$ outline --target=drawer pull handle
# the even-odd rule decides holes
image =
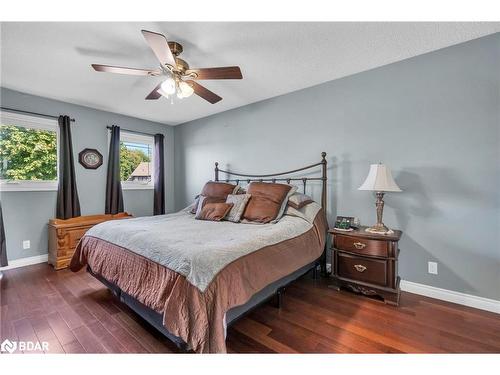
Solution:
[[[368,268],[362,265],[358,264],[353,266],[355,267],[354,268],[359,272],[363,272]]]
[[[366,247],[366,244],[360,242],[357,242],[353,243],[353,244],[355,248],[360,250]]]

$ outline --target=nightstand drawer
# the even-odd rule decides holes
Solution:
[[[382,286],[387,286],[387,260],[371,259],[351,255],[340,252],[337,252],[336,260],[337,262],[336,269],[339,277],[375,284]]]
[[[375,240],[358,237],[350,235],[335,235],[335,239],[334,246],[337,249],[360,254],[365,255],[384,257],[389,256],[390,245],[390,241],[380,240]]]

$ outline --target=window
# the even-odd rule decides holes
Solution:
[[[3,191],[16,191],[57,190],[58,164],[58,146],[59,132],[58,125],[56,120],[5,112],[0,112],[0,186]]]
[[[153,161],[154,136],[141,135],[125,131],[121,131],[120,136],[120,170],[122,185],[123,189],[132,189],[153,188]]]

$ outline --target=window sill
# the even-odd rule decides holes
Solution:
[[[58,191],[58,182],[36,182],[9,182],[0,184],[0,192],[13,192],[34,191]]]
[[[149,184],[124,184],[122,181],[122,190],[154,190],[154,186]]]

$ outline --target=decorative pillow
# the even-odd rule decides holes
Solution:
[[[238,194],[232,194],[228,195],[226,199],[226,203],[232,203],[233,205],[229,214],[224,219],[233,222],[239,222],[243,214],[247,204],[252,195],[248,194],[242,194],[236,193]]]
[[[195,212],[195,215],[198,215],[201,210],[202,209],[204,204],[211,203],[225,203],[225,199],[224,198],[212,197],[207,197],[200,195],[198,198],[196,206],[194,208]]]
[[[222,182],[216,182],[210,181],[206,183],[201,192],[200,195],[213,197],[217,197],[226,199],[228,194],[232,194],[239,189],[239,186],[233,184]]]
[[[230,211],[233,206],[233,203],[204,203],[201,209],[199,209],[194,219],[202,220],[215,221],[220,221],[225,218]]]
[[[225,202],[227,195],[232,194],[239,189],[239,186],[223,182],[219,182],[209,181],[204,186],[199,196],[212,197],[219,198],[219,202]],[[197,202],[195,199],[195,204],[190,213],[196,214],[199,203],[199,199]]]
[[[231,209],[233,205],[227,206],[225,200],[221,198],[211,197],[205,197],[202,195],[200,195],[196,212],[195,219],[204,220],[220,221],[228,214]]]
[[[298,187],[294,185],[289,185],[291,188],[287,194],[287,195],[283,201],[278,214],[275,219],[270,222],[273,223],[277,223],[282,217],[283,216],[288,203],[289,198],[294,194],[295,194],[298,189]]]
[[[285,184],[257,182],[253,182],[248,185],[247,193],[251,195],[251,197],[247,205],[243,215],[243,220],[262,223],[268,223],[276,219],[280,213],[282,205],[292,187],[291,185]]]
[[[305,206],[315,201],[309,196],[305,194],[299,193],[295,193],[289,197],[288,204],[292,207],[296,209],[300,209]]]

